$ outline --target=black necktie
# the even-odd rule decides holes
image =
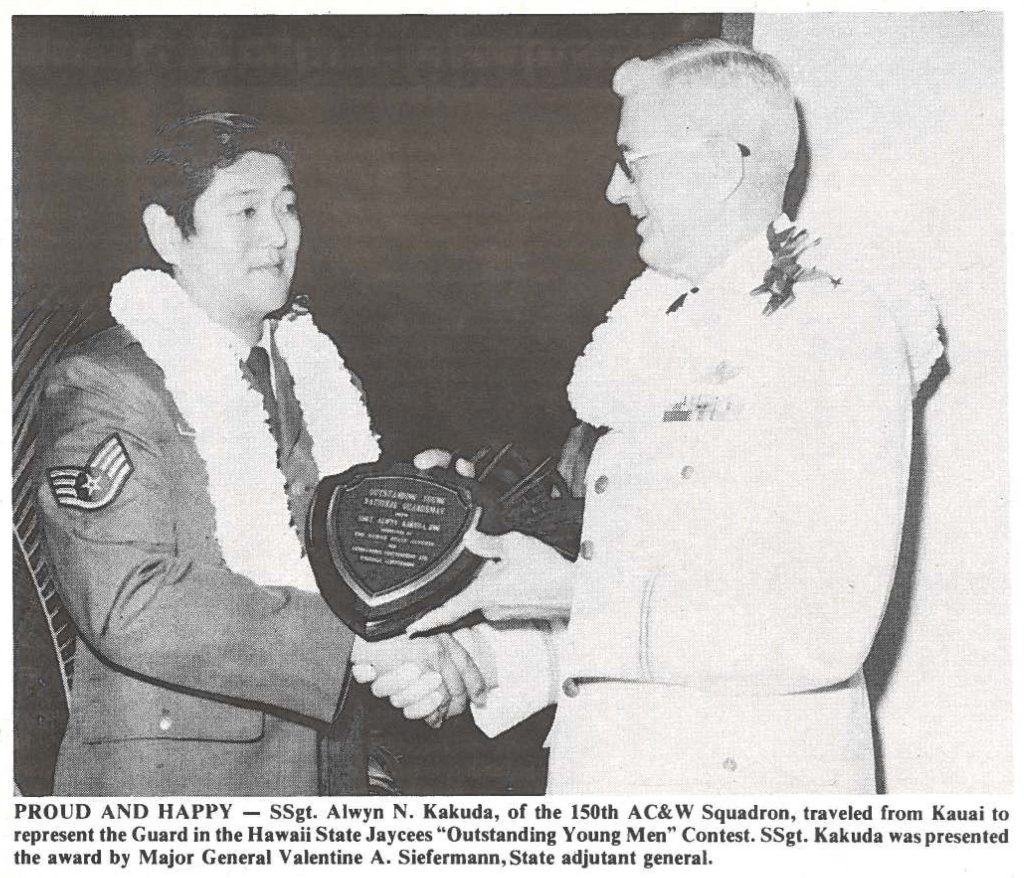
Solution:
[[[269,356],[265,348],[255,345],[246,361],[252,386],[261,394],[267,415],[267,419],[279,449],[281,444],[279,411],[276,397],[273,391]]]

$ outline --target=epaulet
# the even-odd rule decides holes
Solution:
[[[133,336],[119,324],[114,325],[88,336],[66,350],[65,356],[80,354],[100,358],[117,355],[126,348],[137,343]]]
[[[123,388],[126,382],[140,384],[158,392],[163,388],[163,373],[159,366],[146,354],[141,345],[129,331],[120,325],[116,325],[86,338],[66,350],[48,373],[52,377],[62,374],[68,377],[103,374]]]

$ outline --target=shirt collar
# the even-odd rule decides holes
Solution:
[[[273,350],[274,346],[273,339],[273,320],[265,319],[262,325],[262,335],[256,345],[250,347],[240,338],[232,333],[230,334],[229,347],[234,356],[242,363],[246,364],[254,347],[262,347],[267,351],[270,369],[270,389],[275,397],[279,396],[277,385],[277,368]]]
[[[233,333],[229,335],[228,346],[232,353],[237,356],[239,360],[246,361],[251,353],[253,347],[262,347],[270,353],[271,347],[271,339],[272,335],[271,320],[265,319],[262,325],[262,335],[256,345],[250,346],[243,340]]]
[[[683,293],[699,294],[702,300],[714,299],[720,303],[729,302],[746,302],[748,293],[755,289],[762,281],[765,272],[771,264],[773,258],[768,247],[767,227],[737,248],[721,263],[706,276],[703,282],[695,286],[691,282],[670,277],[651,270],[664,292],[664,296],[674,298]],[[779,218],[788,226],[793,224],[784,216]]]
[[[723,262],[708,275],[700,286],[700,291],[713,295],[717,298],[732,299],[739,293],[745,297],[762,282],[764,273],[771,264],[772,259],[766,231],[761,231],[757,236],[750,239],[738,248]]]

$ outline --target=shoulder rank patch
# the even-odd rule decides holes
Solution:
[[[49,469],[48,474],[51,488],[59,505],[88,510],[98,510],[112,502],[123,488],[134,469],[132,462],[118,434],[114,433],[102,442],[83,467],[71,466]]]

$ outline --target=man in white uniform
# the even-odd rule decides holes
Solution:
[[[886,607],[900,544],[911,449],[912,399],[940,350],[933,311],[911,344],[874,292],[858,288],[854,274],[826,262],[823,247],[779,214],[797,149],[798,118],[787,78],[772,57],[719,41],[701,41],[621,65],[612,86],[623,99],[618,162],[606,191],[611,203],[626,205],[638,222],[639,252],[648,269],[631,284],[578,360],[567,394],[581,422],[567,444],[565,474],[585,486],[586,504],[580,558],[574,563],[522,535],[472,539],[471,548],[493,559],[470,589],[414,626],[421,631],[481,608],[490,619],[546,620],[504,631],[474,628],[475,655],[487,657],[493,690],[475,714],[482,729],[494,734],[557,697],[547,791],[558,793],[867,793],[875,791],[871,720],[862,667]],[[576,453],[585,435],[599,435],[588,462]],[[380,678],[374,690],[386,695],[390,678]]]

